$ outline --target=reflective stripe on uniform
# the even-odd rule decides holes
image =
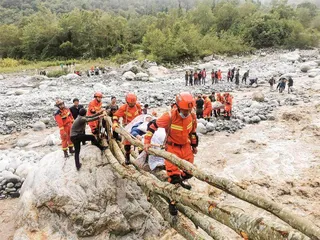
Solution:
[[[183,127],[178,125],[172,124],[171,125],[171,129],[178,130],[179,131],[183,131]]]

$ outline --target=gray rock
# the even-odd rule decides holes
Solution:
[[[10,182],[8,183],[7,183],[6,187],[8,188],[12,188],[16,185]]]
[[[118,72],[113,70],[114,71],[112,71],[107,74],[110,76],[114,76],[118,75]]]
[[[16,192],[16,189],[14,188],[5,188],[5,190],[7,193]]]
[[[307,72],[311,69],[315,68],[319,65],[317,63],[313,61],[309,61],[309,62],[302,63],[300,66],[300,69],[301,71],[306,73]]]
[[[47,125],[48,124],[52,121],[51,120],[50,118],[44,118],[40,119],[40,121]]]
[[[259,123],[261,120],[259,116],[253,116],[251,119],[252,123]]]
[[[15,233],[14,239],[32,239],[20,237],[26,236],[36,229],[47,236],[54,232],[55,237],[66,239],[74,239],[93,236],[98,239],[104,239],[106,235],[112,234],[113,238],[132,239],[156,239],[166,225],[159,215],[151,206],[141,189],[135,183],[120,178],[102,156],[98,148],[91,145],[81,148],[82,169],[77,172],[73,161],[65,161],[61,151],[52,152],[41,160],[38,167],[29,174],[20,191],[21,195],[16,220],[19,229]]]
[[[215,130],[216,125],[214,123],[208,122],[205,127],[206,127],[207,132],[211,132]]]
[[[76,74],[72,73],[69,73],[71,74],[66,74],[68,75],[62,77],[67,80],[72,80],[80,78],[80,76]]]
[[[299,61],[301,57],[299,52],[298,51],[294,51],[296,52],[293,52],[281,55],[281,59],[283,60],[292,62]]]
[[[31,140],[29,139],[20,139],[18,140],[16,145],[19,147],[24,147],[31,143]]]
[[[264,94],[261,92],[254,92],[252,95],[252,100],[259,102],[263,102],[265,97],[264,98]]]
[[[134,80],[141,81],[148,81],[149,79],[149,78],[148,74],[142,72],[138,72],[140,73],[137,73],[134,79]]]
[[[6,123],[5,123],[7,127],[15,127],[16,125],[17,124],[13,121],[6,121]]]
[[[266,119],[268,118],[264,115],[259,115],[259,117],[261,120],[262,121],[268,120]]]
[[[248,124],[252,123],[252,121],[250,117],[244,117],[244,122]]]
[[[312,69],[308,71],[308,77],[313,78],[314,78],[320,75],[320,69]]]
[[[4,80],[6,78],[2,75],[0,75],[0,80]]]
[[[13,186],[17,189],[20,188],[22,185],[22,183],[18,182],[20,183],[17,183]]]
[[[206,126],[208,122],[204,119],[202,117],[201,119],[197,119],[197,122],[200,123],[201,123],[205,126]]]
[[[15,169],[11,167],[9,167],[8,170],[9,172],[14,173],[15,171]]]
[[[275,120],[275,116],[271,115],[268,115],[266,116],[268,120],[273,121]]]
[[[141,71],[142,71],[142,69],[139,65],[139,61],[135,60],[136,61],[132,61],[127,63],[120,66],[121,71],[122,69],[122,74],[124,74],[126,72],[133,72],[135,74]]]
[[[206,134],[207,132],[207,130],[204,124],[198,122],[197,127],[197,131],[196,129],[197,133]]]
[[[45,123],[44,123],[40,121],[37,122],[32,125],[34,126],[32,126],[34,131],[42,131],[47,128],[46,127]]]
[[[19,90],[16,90],[14,94],[18,96],[21,95],[29,93],[29,91],[27,90],[17,89]]]
[[[136,75],[134,75],[136,74],[130,71],[127,72],[126,71],[123,75],[123,77],[127,80],[134,80]]]
[[[158,77],[167,75],[169,72],[170,71],[166,68],[162,66],[152,66],[148,69],[148,73],[152,76],[154,76]]]

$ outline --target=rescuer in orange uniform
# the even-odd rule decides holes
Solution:
[[[146,133],[144,142],[146,152],[150,147],[151,139],[155,131],[159,128],[165,128],[167,133],[167,141],[165,142],[166,150],[191,163],[194,161],[194,154],[197,153],[198,139],[196,132],[197,125],[196,116],[195,114],[191,112],[195,106],[193,97],[190,93],[184,92],[176,95],[176,104],[177,108],[174,108],[149,124],[147,133]],[[166,160],[165,163],[167,174],[169,177],[169,182],[174,184],[178,183],[182,183],[183,180],[191,178],[192,175],[179,169],[177,166]]]
[[[225,104],[225,99],[224,101],[223,95],[222,97],[220,93],[217,93],[217,96],[216,101],[220,102],[221,104]],[[220,109],[217,109],[217,115],[220,116]]]
[[[203,118],[208,121],[210,121],[210,120],[212,113],[212,102],[211,102],[210,98],[205,95],[203,97],[204,101],[204,105]]]
[[[224,115],[227,120],[230,120],[232,107],[232,97],[228,92],[224,94],[225,106],[225,111]]]
[[[194,156],[197,152],[198,141],[198,137],[196,133],[197,124],[196,115],[192,111],[195,106],[195,103],[192,95],[186,91],[176,96],[176,108],[173,108],[168,112],[164,114],[159,118],[149,123],[147,132],[144,141],[144,149],[147,153],[151,145],[151,139],[155,131],[159,128],[165,128],[167,135],[165,143],[165,150],[191,163],[194,163]],[[187,189],[191,189],[191,186],[184,182],[184,180],[192,178],[191,174],[183,171],[169,161],[165,159],[165,165],[168,177],[169,175],[168,181],[173,184],[178,184]],[[174,201],[169,201],[169,210],[172,215],[177,215],[177,210]]]
[[[60,130],[60,135],[62,142],[62,149],[66,158],[69,157],[68,152],[68,146],[69,148],[69,153],[74,153],[73,144],[70,138],[70,133],[72,124],[74,121],[73,117],[69,109],[65,107],[65,105],[63,101],[59,99],[56,102],[55,106],[59,108],[55,114],[55,120]]]
[[[88,109],[87,116],[90,116],[95,114],[101,111],[102,107],[102,100],[103,96],[101,92],[97,92],[94,94],[94,98],[89,104]],[[95,121],[89,122],[88,125],[90,126],[92,134],[97,135],[99,130],[98,128],[99,120],[97,120]]]
[[[137,96],[133,93],[128,93],[125,98],[126,102],[126,104],[122,105],[113,115],[113,127],[112,125],[113,130],[118,127],[119,127],[119,119],[122,118],[124,122],[122,122],[124,126],[130,123],[133,119],[142,114],[142,110],[140,104],[137,103]],[[130,165],[130,157],[131,145],[129,141],[125,140],[124,141],[124,147],[126,152],[125,157],[125,161],[126,165]],[[117,135],[114,131],[114,137],[117,138]]]

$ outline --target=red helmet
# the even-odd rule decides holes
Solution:
[[[137,96],[133,93],[128,93],[125,98],[126,102],[129,103],[135,104],[137,101]]]
[[[97,97],[98,97],[102,98],[103,96],[101,92],[97,92],[94,94],[94,98]]]
[[[57,107],[61,104],[65,104],[64,103],[61,99],[57,99],[56,102],[55,106]]]
[[[193,97],[192,94],[191,94],[187,92],[183,92],[179,94],[177,94],[176,99],[176,103],[179,108],[185,110],[189,110],[195,107],[195,102]]]

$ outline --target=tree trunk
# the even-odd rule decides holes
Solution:
[[[197,168],[192,164],[182,159],[171,153],[162,150],[154,149],[150,148],[149,153],[158,156],[162,157],[166,159],[174,164],[183,170],[191,174],[200,180],[204,181],[211,185],[220,189],[236,197],[252,204],[256,206],[264,209],[275,215],[287,223],[291,226],[297,229],[311,238],[315,240],[320,239],[320,229],[316,226],[310,221],[299,216],[284,208],[284,206],[264,197],[259,196],[246,191],[242,189],[233,182],[229,180],[224,178],[218,177],[212,174],[203,172]],[[133,139],[125,130],[121,128],[117,128],[115,131],[123,136],[135,146],[143,147],[143,144],[139,141]]]
[[[177,216],[171,216],[168,210],[168,203],[161,197],[155,194],[150,194],[149,198],[151,203],[171,226],[173,228],[180,234],[184,237],[189,240],[191,240],[198,239],[196,240],[213,239],[207,236],[204,236],[201,234],[199,232],[195,227],[192,221],[190,220],[185,216],[181,213],[180,214],[179,212]]]
[[[197,212],[192,209],[181,204],[177,204],[178,209],[185,215],[197,226],[198,226],[204,230],[209,236],[213,237],[213,239],[222,240],[226,240],[227,238],[221,236],[224,234],[220,233],[220,232],[218,228],[213,225],[221,224],[217,222],[216,222],[212,219],[202,214]],[[112,138],[110,146],[113,153],[117,160],[122,164],[123,164],[125,158],[123,154],[120,152],[124,153],[124,148],[122,152],[123,145],[121,144],[117,144],[117,142],[113,139]],[[159,178],[162,181],[166,181],[167,178],[166,174],[158,173],[155,176]],[[148,176],[144,170],[138,169],[141,173],[146,175]],[[137,167],[138,166],[134,164],[134,161],[132,161],[135,166]],[[162,212],[160,212],[158,208],[157,208],[160,213],[162,214]],[[179,233],[181,232],[179,231],[175,228]],[[166,220],[168,219],[164,217]]]
[[[173,200],[182,204],[188,206],[196,211],[200,211],[205,214],[213,218],[237,232],[240,236],[247,237],[258,240],[285,240],[290,239],[293,235],[295,240],[301,239],[305,240],[309,238],[285,225],[275,223],[273,224],[263,220],[263,218],[258,218],[249,216],[240,209],[230,206],[216,203],[214,200],[202,194],[186,190],[181,187],[172,184],[161,182],[153,176],[147,173],[142,174],[133,167],[124,167],[117,161],[109,149],[104,152],[105,153],[105,154],[113,168],[123,177],[135,181],[139,185],[146,188],[150,191]]]

